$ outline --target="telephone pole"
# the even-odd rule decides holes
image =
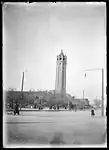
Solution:
[[[84,89],[83,91],[83,102],[84,100]]]
[[[98,69],[89,69],[84,71],[96,71],[100,70],[102,74],[102,103],[101,116],[104,116],[104,69],[102,68],[103,69],[96,68]],[[86,78],[86,73],[85,76]]]
[[[102,67],[102,116],[104,116],[104,69]]]
[[[23,73],[22,80],[22,84],[21,91],[23,91],[23,87],[24,81],[24,71]]]
[[[21,99],[23,102],[23,92],[24,80],[24,71],[23,73],[22,80],[21,93]]]

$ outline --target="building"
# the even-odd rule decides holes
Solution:
[[[55,92],[61,94],[65,94],[66,92],[66,68],[67,60],[67,56],[63,54],[63,50],[61,50],[61,53],[57,56],[56,67],[56,73],[55,88]]]

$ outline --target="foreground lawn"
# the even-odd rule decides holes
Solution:
[[[20,116],[6,115],[4,120],[5,141],[8,146],[16,145],[18,146],[22,145],[26,146],[31,145],[40,146],[38,145],[44,146],[49,145],[47,146],[58,145],[73,145],[71,146],[80,145],[100,145],[104,144],[105,140],[106,124],[106,117],[101,117],[101,112],[98,110],[95,117],[90,116],[90,112],[89,110],[87,111],[76,111],[78,112],[70,111],[50,112],[39,111],[35,112],[21,112]]]

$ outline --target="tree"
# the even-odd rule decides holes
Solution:
[[[36,96],[36,99],[39,99],[39,96]]]
[[[94,104],[96,108],[100,108],[101,106],[101,100],[99,99],[94,99]]]
[[[90,106],[89,105],[89,101],[86,97],[84,100],[84,105]]]
[[[11,109],[13,109],[15,101],[15,89],[11,88],[10,87],[6,93],[6,101],[5,99],[6,105],[8,104]]]

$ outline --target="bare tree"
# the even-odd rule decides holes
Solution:
[[[94,99],[94,105],[98,108],[102,107],[101,106],[101,100],[99,99]]]

